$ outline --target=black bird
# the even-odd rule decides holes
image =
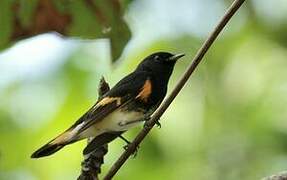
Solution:
[[[95,137],[89,144],[84,151],[84,154],[89,153],[93,148],[102,146],[104,144],[108,143],[114,139],[121,136],[122,133],[139,124],[152,114],[162,101],[166,95],[168,82],[174,68],[176,61],[180,58],[184,56],[184,54],[178,54],[174,55],[167,52],[157,52],[145,58],[137,67],[134,71],[121,80],[100,99],[73,125],[64,132],[36,151],[30,156],[33,158],[38,158],[52,154],[64,147],[64,146],[89,137]]]

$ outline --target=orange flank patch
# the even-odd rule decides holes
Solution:
[[[148,80],[150,79],[146,80],[140,92],[136,97],[136,98],[140,98],[141,99],[145,102],[147,102],[147,101],[149,97],[152,92],[152,85],[150,80]]]
[[[115,100],[118,107],[121,103],[121,98],[119,97],[107,97],[103,98],[100,102],[98,102],[96,106],[98,107],[99,106],[104,106],[113,102],[114,102]]]

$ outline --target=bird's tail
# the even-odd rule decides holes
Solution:
[[[75,142],[74,137],[73,139],[71,131],[68,130],[57,137],[51,141],[40,148],[31,155],[31,158],[38,158],[51,155],[63,148],[64,146],[69,144]]]
[[[41,157],[48,156],[56,152],[65,146],[66,145],[53,144],[49,144],[49,143],[45,145],[36,151],[31,155],[31,158],[39,158]]]

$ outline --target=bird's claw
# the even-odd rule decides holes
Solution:
[[[156,122],[157,127],[160,129],[161,128],[161,124],[158,119]]]
[[[127,143],[125,144],[127,145],[123,146],[124,150],[128,151],[126,150],[128,150],[130,145],[131,145],[131,142],[122,136],[120,135],[118,136]],[[133,158],[135,158],[137,154],[139,147],[140,146],[137,146],[132,154],[133,154]]]
[[[150,129],[151,127],[150,123],[148,122],[150,121],[146,121],[144,124],[144,128],[146,128]],[[161,128],[161,124],[158,119],[155,124],[156,124],[159,129]]]
[[[128,150],[129,146],[129,144],[127,144],[123,146],[123,148],[124,150]]]
[[[132,154],[133,156],[131,157],[135,158],[136,157],[138,152],[139,146],[137,146]],[[125,151],[126,150],[127,151],[129,149],[130,143],[129,143],[123,147]]]

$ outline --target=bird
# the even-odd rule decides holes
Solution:
[[[65,146],[84,139],[93,137],[93,139],[84,150],[84,154],[88,154],[94,149],[110,142],[119,137],[129,142],[120,135],[128,130],[138,125],[147,120],[160,104],[163,100],[167,92],[168,83],[177,60],[184,56],[184,54],[174,54],[167,52],[156,52],[143,59],[135,69],[135,70],[123,78],[108,91],[85,113],[69,128],[65,131],[34,152],[31,156],[31,158],[39,158],[51,155],[63,148]]]

